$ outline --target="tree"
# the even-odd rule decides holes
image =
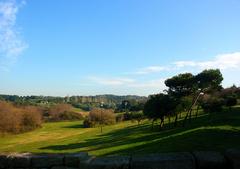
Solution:
[[[94,126],[99,125],[101,128],[101,133],[102,131],[102,127],[105,125],[114,124],[116,121],[115,115],[113,110],[109,109],[97,108],[95,108],[90,111],[88,119],[87,119],[84,121],[85,127],[96,127]],[[87,124],[90,124],[90,126],[87,126]]]
[[[140,122],[145,118],[143,112],[142,111],[138,111],[136,112],[130,112],[129,115],[129,119],[133,121],[137,121],[138,122],[138,126]]]
[[[136,111],[134,112],[138,111],[142,111],[144,107],[144,103],[145,104],[143,101],[139,101],[133,100],[135,101],[130,100],[130,106],[129,110],[132,111]]]
[[[179,104],[181,104],[184,100],[181,98],[188,97],[192,97],[191,105],[192,103],[193,105],[195,98],[195,94],[198,88],[196,81],[195,76],[190,73],[183,73],[185,74],[180,74],[166,80],[165,83],[168,88],[169,86],[168,93],[168,94],[176,98],[177,99]],[[184,125],[186,120],[187,120],[188,116],[190,117],[191,117],[191,110],[189,109],[187,114],[186,115],[183,125]],[[175,123],[175,127],[177,124],[177,114],[176,112]],[[183,105],[178,105],[177,107],[180,111]],[[191,108],[191,106],[188,107]],[[190,113],[190,116],[189,115]]]
[[[129,111],[129,110],[131,106],[130,101],[128,100],[123,100],[120,105],[119,110],[121,111],[125,111],[125,112]]]
[[[195,76],[195,78],[198,84],[198,88],[202,90],[217,90],[222,89],[221,82],[222,84],[223,78],[223,77],[219,69],[209,69],[205,70]]]
[[[154,122],[158,119],[160,119],[160,128],[162,128],[164,124],[164,117],[168,115],[169,113],[174,111],[177,105],[175,99],[169,95],[165,94],[159,94],[155,95],[152,95],[146,103],[144,107],[144,115],[150,119],[152,119],[152,129]]]

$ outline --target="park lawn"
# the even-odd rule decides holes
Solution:
[[[79,108],[73,107],[72,110],[74,112],[85,112],[85,111]]]
[[[105,126],[103,129],[103,133],[100,132],[100,128],[83,128],[82,121],[66,122],[60,122],[44,123],[42,128],[22,134],[14,135],[6,135],[0,137],[0,152],[22,152],[45,153],[67,153],[85,151],[92,155],[100,156],[113,155],[121,155],[138,154],[181,151],[208,150],[217,151],[223,151],[228,148],[240,148],[240,107],[236,107],[231,111],[225,110],[224,112],[212,114],[210,117],[208,114],[202,114],[193,120],[184,128],[180,126],[174,129],[169,128],[167,123],[165,129],[159,131],[158,126],[156,126],[152,131],[150,122],[146,120],[139,125],[135,122],[128,121],[109,126]]]
[[[82,115],[82,117],[87,117],[89,113],[88,111],[85,111],[79,108],[77,108],[73,107],[72,110],[72,112],[74,112]]]

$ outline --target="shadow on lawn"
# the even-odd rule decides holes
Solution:
[[[65,126],[62,128],[74,128],[72,129],[80,128],[84,128],[84,125],[82,124],[76,124],[74,125]]]
[[[54,150],[67,150],[82,149],[86,150],[91,153],[91,151],[102,151],[100,155],[111,155],[115,154],[122,155],[137,154],[162,152],[179,151],[206,150],[213,150],[222,151],[226,148],[236,147],[240,147],[239,143],[240,141],[240,131],[237,129],[233,130],[229,129],[221,129],[207,128],[203,126],[217,126],[223,124],[225,125],[240,126],[240,122],[233,119],[231,115],[235,114],[237,112],[235,111],[226,115],[224,111],[220,116],[224,116],[221,121],[220,118],[211,119],[207,116],[202,116],[192,120],[191,124],[184,128],[180,127],[173,129],[168,129],[167,125],[165,130],[159,131],[155,130],[151,132],[150,125],[144,124],[133,126],[128,127],[103,134],[100,135],[96,138],[89,139],[85,139],[84,142],[75,143],[64,145],[54,145],[41,148],[41,149]],[[122,146],[118,148],[110,149],[113,147],[117,147],[118,146]]]

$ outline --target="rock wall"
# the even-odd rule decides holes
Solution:
[[[0,154],[0,169],[76,169],[132,169],[240,169],[240,150],[231,149],[223,153],[209,151],[209,152],[198,151],[189,153],[188,152],[170,153],[152,154],[141,156],[137,155],[131,156],[119,156],[97,157],[90,156],[86,153],[66,154],[31,154],[27,153],[17,154]]]

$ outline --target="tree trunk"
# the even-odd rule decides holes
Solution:
[[[174,127],[178,127],[177,126],[178,114],[176,113],[174,124]]]
[[[188,111],[183,121],[183,127],[185,127],[186,121],[188,117]]]
[[[189,115],[189,121],[191,124],[192,114],[192,110],[194,109],[191,109]]]
[[[168,118],[169,128],[171,128],[170,121],[171,123],[170,115]]]
[[[161,118],[160,127],[160,129],[162,129],[164,125],[164,118]]]
[[[192,100],[192,102],[190,108],[187,113],[183,121],[183,127],[185,127],[186,122],[188,118],[189,114],[191,114],[194,103],[194,102],[197,97],[195,95]]]
[[[154,120],[153,118],[152,123],[151,129],[153,130],[155,119]]]
[[[196,119],[198,116],[199,108],[200,106],[198,104],[196,112]]]

